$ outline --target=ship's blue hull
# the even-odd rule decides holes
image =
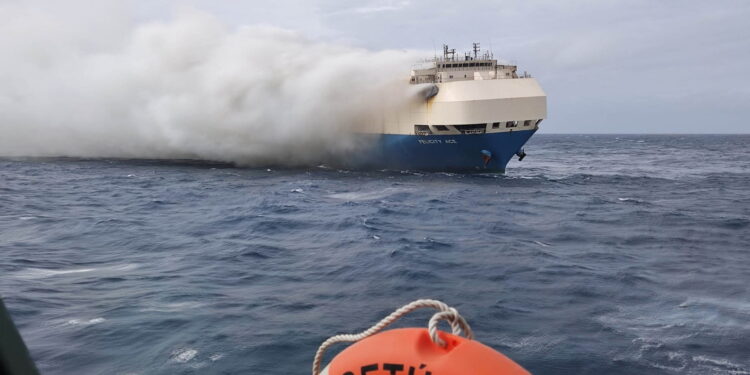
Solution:
[[[507,164],[515,154],[519,152],[536,130],[521,130],[521,131],[475,134],[443,135],[428,135],[424,136],[387,134],[379,135],[367,135],[369,147],[365,147],[355,156],[348,159],[346,163],[349,167],[361,168],[398,169],[437,171],[472,171],[503,172]]]

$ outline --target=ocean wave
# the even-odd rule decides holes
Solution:
[[[540,241],[536,240],[533,240],[532,243],[533,243],[540,246],[545,247],[549,247],[553,245]]]
[[[139,309],[139,311],[144,312],[177,312],[189,310],[199,308],[205,306],[206,304],[202,302],[193,301],[189,302],[162,303],[151,303]]]
[[[194,359],[198,353],[198,350],[191,348],[180,348],[173,351],[170,356],[170,360],[174,362],[181,363],[186,363]]]
[[[692,361],[699,364],[708,365],[707,367],[711,368],[720,372],[733,375],[745,375],[750,374],[750,368],[744,366],[739,364],[734,363],[728,360],[723,358],[718,358],[702,355],[696,356],[691,356]]]
[[[617,197],[618,201],[622,202],[637,203],[637,204],[648,203],[644,201],[639,199],[626,197]]]
[[[65,325],[76,326],[88,326],[102,323],[106,321],[106,319],[101,317],[96,317],[98,318],[86,319],[72,319],[68,320],[64,323]]]
[[[62,269],[27,268],[17,272],[13,275],[15,278],[22,279],[40,279],[67,275],[88,274],[95,274],[130,271],[139,267],[135,264],[121,264],[111,266],[84,268]]]
[[[350,192],[344,192],[332,194],[328,195],[328,197],[342,200],[359,202],[360,201],[378,200],[399,193],[410,192],[414,189],[394,188],[390,187],[385,189],[377,190],[366,191]]]
[[[536,335],[527,336],[515,339],[506,338],[502,338],[499,340],[499,344],[508,348],[511,348],[517,351],[532,352],[547,352],[551,350],[562,342],[562,338],[549,335],[540,334]]]

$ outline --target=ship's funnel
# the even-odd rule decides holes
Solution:
[[[439,87],[438,86],[434,84],[430,84],[429,86],[425,87],[422,91],[423,97],[424,95],[425,100],[428,100],[433,97],[437,95],[439,91]]]

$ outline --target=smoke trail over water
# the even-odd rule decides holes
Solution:
[[[358,146],[347,134],[359,125],[378,125],[385,113],[415,96],[415,91],[406,84],[410,64],[416,57],[414,53],[395,51],[376,52],[311,41],[294,32],[266,26],[252,26],[230,29],[210,15],[194,10],[181,12],[168,22],[138,24],[121,33],[66,23],[20,6],[0,5],[0,70],[0,156],[48,156],[158,158],[190,158],[234,162],[245,165],[272,163],[299,164],[315,162],[325,155],[347,151]]]

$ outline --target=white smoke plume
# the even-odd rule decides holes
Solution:
[[[380,126],[384,113],[416,96],[415,89],[407,84],[410,64],[417,58],[414,52],[394,51],[375,52],[309,40],[299,33],[267,26],[228,27],[213,16],[196,10],[182,10],[168,21],[134,24],[98,18],[97,22],[66,21],[65,17],[11,2],[0,5],[0,115],[0,156],[44,156],[202,159],[252,165],[272,163],[295,164],[313,163],[328,155],[350,151],[359,147],[348,134],[359,126]]]

